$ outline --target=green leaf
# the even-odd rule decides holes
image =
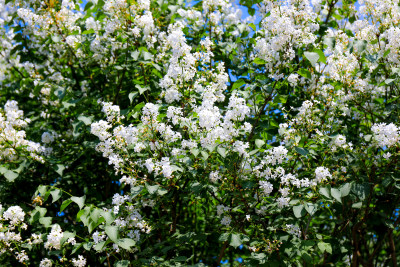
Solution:
[[[352,206],[352,208],[359,209],[362,207],[362,202],[356,202],[358,203],[353,203]]]
[[[53,189],[55,190],[50,191],[50,193],[52,196],[52,203],[53,203],[59,199],[60,199],[60,198],[62,195],[62,191],[58,189]]]
[[[32,211],[31,216],[29,220],[30,225],[31,224],[38,220],[46,214],[47,210],[48,209],[44,208],[38,206]]]
[[[151,53],[144,51],[142,51],[142,54],[145,61],[149,61],[153,59],[153,55]]]
[[[105,232],[110,239],[115,243],[118,243],[118,227],[116,226],[105,226]]]
[[[309,70],[305,69],[300,69],[297,73],[305,78],[311,79],[311,72]]]
[[[167,194],[168,192],[168,190],[163,188],[159,188],[157,191],[157,194],[161,196]]]
[[[358,54],[359,53],[363,52],[366,48],[367,44],[367,41],[365,40],[357,40],[356,42],[355,40],[354,46],[357,50]]]
[[[114,266],[117,267],[128,267],[130,263],[128,260],[122,260],[117,262],[116,262]]]
[[[146,91],[150,89],[148,86],[145,86],[143,87],[139,85],[134,86],[139,90],[140,95],[141,95]]]
[[[136,92],[132,92],[130,93],[129,93],[128,97],[130,101],[131,105],[133,101],[133,99],[140,93]]]
[[[322,187],[319,189],[319,193],[326,197],[326,198],[330,199],[331,197],[330,192],[330,188],[326,187]]]
[[[309,152],[307,149],[299,147],[295,147],[296,152],[297,152],[302,155],[304,155],[304,156],[308,154]]]
[[[314,52],[304,52],[305,57],[310,61],[313,66],[316,64],[320,57],[320,55],[318,53]]]
[[[309,203],[305,203],[304,206],[305,209],[311,216],[314,215],[317,210],[318,206],[317,204]]]
[[[112,224],[110,223],[114,222],[114,213],[113,215],[112,211],[103,211],[102,209],[101,214],[101,215],[105,220],[107,225]]]
[[[52,35],[51,38],[54,43],[57,43],[61,41],[61,37],[57,35]]]
[[[124,238],[119,240],[118,240],[117,244],[122,248],[127,249],[125,250],[130,250],[131,248],[131,247],[135,246],[136,242],[132,239],[128,238]]]
[[[248,26],[252,29],[254,30],[252,31],[256,31],[256,25],[254,23],[250,23]]]
[[[39,222],[47,228],[51,226],[52,221],[52,217],[43,217],[39,219]]]
[[[392,82],[396,80],[394,79],[386,79],[385,82],[385,84],[390,85],[392,85],[394,83]]]
[[[224,159],[226,157],[226,153],[227,153],[225,148],[224,148],[220,146],[217,147],[217,151]]]
[[[137,186],[135,187],[131,187],[131,195],[132,197],[136,197],[137,195],[141,193],[144,187],[142,186]]]
[[[83,196],[81,197],[71,197],[70,199],[78,205],[80,209],[82,209],[84,205],[86,197],[87,196]]]
[[[318,248],[322,251],[320,252],[324,252],[326,251],[328,253],[332,254],[332,248],[331,244],[323,242],[319,242],[318,244]]]
[[[340,190],[339,190],[335,188],[331,188],[331,194],[333,198],[335,198],[338,202],[342,203],[341,200],[341,194]]]
[[[137,61],[140,54],[140,52],[138,51],[133,51],[135,52],[131,52],[132,59],[135,61]]]
[[[182,262],[182,261],[186,261],[187,259],[187,257],[183,256],[179,256],[175,258],[174,257],[173,261]]]
[[[145,183],[146,188],[150,194],[154,194],[158,189],[160,186],[161,185],[156,185],[158,184],[152,186],[146,183],[146,185]]]
[[[91,117],[80,115],[79,117],[78,115],[78,120],[82,121],[84,124],[88,126],[89,125],[91,125],[92,121],[92,117]]]
[[[232,90],[234,90],[244,85],[245,83],[246,82],[242,79],[237,80],[234,84],[233,83]]]
[[[278,95],[274,97],[273,101],[274,103],[278,103],[278,104],[280,103],[285,104],[287,101],[288,96],[286,95]]]
[[[65,168],[65,166],[61,164],[57,164],[55,167],[55,171],[61,176],[63,175],[63,172]]]
[[[324,44],[328,46],[329,48],[333,49],[335,46],[336,42],[335,37],[327,37],[325,38],[324,39]]]
[[[18,177],[18,173],[15,172],[10,170],[7,170],[4,174],[4,175],[8,182],[12,182]]]
[[[253,60],[253,64],[254,63],[258,65],[265,65],[266,63],[266,61],[262,59],[258,58],[256,58]]]
[[[326,58],[324,52],[320,49],[314,49],[314,52],[318,54],[319,55],[319,59],[322,63],[326,64]]]
[[[244,235],[240,234],[231,234],[230,236],[230,240],[229,245],[235,248],[236,248],[243,244],[242,236]],[[247,239],[248,241],[248,238]]]
[[[298,206],[293,206],[293,211],[296,218],[299,218],[305,215],[304,205],[303,207],[303,205],[296,205]]]
[[[265,143],[266,142],[260,139],[256,139],[255,142],[257,148],[261,148]]]
[[[218,241],[223,242],[227,241],[229,238],[230,234],[228,233],[224,233],[220,235],[218,239]]]
[[[343,184],[340,188],[341,197],[345,197],[345,196],[349,195],[351,188],[351,183],[345,183],[347,184]]]
[[[71,199],[68,199],[64,201],[63,202],[60,208],[60,212],[61,212],[69,205],[73,202]]]
[[[353,184],[351,191],[362,201],[366,198],[369,193],[369,185],[367,184]]]
[[[76,236],[76,233],[74,232],[70,232],[67,231],[63,232],[63,235],[60,241],[61,245],[65,243],[69,238],[72,238]]]
[[[193,148],[190,150],[192,154],[196,157],[199,155],[200,151],[200,150],[196,148]]]

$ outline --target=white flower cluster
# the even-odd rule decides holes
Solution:
[[[286,224],[286,231],[290,234],[297,236],[299,239],[301,236],[301,230],[298,226],[291,224]]]
[[[281,1],[266,0],[264,3],[265,13],[270,13],[262,20],[262,32],[264,36],[257,38],[257,42],[255,48],[258,57],[266,61],[266,67],[269,71],[271,77],[275,79],[279,79],[283,78],[283,74],[278,72],[280,67],[288,66],[295,56],[296,49],[306,45],[313,44],[317,37],[312,33],[319,29],[319,25],[316,21],[317,16],[314,12],[310,2],[305,0],[297,1],[287,1],[283,6]],[[289,78],[292,85],[296,84],[296,78],[293,76]]]
[[[374,140],[377,145],[377,146],[390,148],[398,143],[399,143],[400,139],[400,130],[397,126],[392,123],[388,124],[384,123],[377,123],[379,124],[374,124],[371,128],[371,130],[374,134]]]
[[[73,260],[72,258],[72,263],[74,267],[82,267],[86,266],[86,260],[82,255],[78,255],[78,259],[74,258]]]
[[[4,110],[0,108],[0,160],[10,160],[12,161],[17,160],[25,155],[21,154],[21,152],[17,152],[17,148],[27,155],[38,161],[44,163],[44,159],[41,155],[46,149],[38,143],[33,142],[25,139],[26,135],[25,131],[19,129],[26,127],[30,121],[29,119],[23,118],[23,111],[18,109],[18,103],[13,100],[8,100],[4,106]]]
[[[61,225],[55,224],[53,225],[52,226],[51,231],[47,236],[47,240],[44,245],[45,248],[49,250],[53,249],[58,250],[61,248],[61,240],[63,237],[63,232],[60,226]]]

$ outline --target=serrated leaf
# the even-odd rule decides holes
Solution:
[[[331,188],[331,194],[333,198],[337,200],[337,201],[341,203],[342,202],[341,199],[341,194],[340,190],[339,190],[335,188]]]
[[[87,196],[83,196],[81,197],[71,197],[70,199],[78,205],[80,209],[82,209],[84,205],[86,197]]]
[[[115,243],[118,243],[118,227],[116,226],[105,226],[105,232],[110,239]]]
[[[59,199],[60,199],[62,195],[62,191],[58,189],[53,189],[55,190],[50,191],[50,193],[52,196],[52,203],[53,203]]]
[[[255,142],[257,148],[261,148],[265,143],[266,142],[260,139],[256,139]]]
[[[305,57],[310,61],[313,66],[316,64],[320,57],[320,55],[318,53],[314,52],[304,52]]]

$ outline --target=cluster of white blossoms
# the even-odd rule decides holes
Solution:
[[[78,255],[78,256],[77,260],[76,258],[72,259],[72,263],[74,267],[82,267],[86,266],[86,260],[82,255]]]
[[[298,226],[291,224],[286,224],[286,231],[290,234],[297,236],[299,239],[301,236],[301,230]]]
[[[30,121],[29,119],[23,117],[23,111],[18,108],[18,103],[13,100],[8,100],[2,110],[0,107],[0,160],[4,160],[15,161],[26,156],[29,156],[35,160],[45,163],[42,154],[46,148],[39,144],[29,140],[26,140],[26,132],[21,129],[27,126]]]
[[[274,1],[266,0],[264,2],[265,8],[264,12],[270,14],[262,20],[262,32],[263,36],[258,37],[255,47],[256,52],[256,56],[267,62],[265,66],[268,70],[271,78],[278,79],[283,79],[283,74],[278,72],[280,67],[289,66],[294,58],[296,49],[315,42],[317,37],[312,33],[319,29],[319,25],[316,21],[317,16],[307,0],[300,1],[296,0],[284,1]],[[292,76],[291,80],[293,85],[293,78]]]
[[[24,221],[25,217],[25,213],[20,206],[11,206],[6,210],[4,211],[3,207],[0,203],[0,254],[5,254],[9,251],[20,263],[27,264],[29,261],[29,257],[25,250],[21,250],[20,248],[28,245],[34,245],[41,244],[43,241],[40,235],[36,234],[32,234],[29,238],[23,240],[22,234],[22,230],[27,230],[28,226]]]
[[[54,249],[59,250],[61,247],[61,240],[63,237],[63,232],[60,226],[61,225],[55,224],[53,225],[52,226],[51,231],[47,237],[47,240],[44,245],[46,249]]]
[[[374,135],[374,141],[378,147],[386,147],[388,148],[393,146],[399,143],[400,141],[400,130],[397,126],[392,123],[388,124],[384,123],[377,123],[379,124],[374,124],[371,128],[372,131]]]

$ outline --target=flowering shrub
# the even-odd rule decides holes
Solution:
[[[50,266],[216,266],[226,264],[233,266],[278,266],[307,265],[398,266],[400,189],[399,176],[400,141],[399,36],[400,10],[398,1],[306,0],[271,1],[267,0],[215,1],[81,0],[0,0],[0,200],[0,263],[9,265]]]

